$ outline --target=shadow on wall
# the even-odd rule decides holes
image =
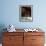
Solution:
[[[6,29],[4,28],[6,28],[4,24],[0,24],[0,43],[2,43],[2,38],[3,34],[1,33],[6,32]],[[5,30],[4,31],[4,29],[5,29]]]

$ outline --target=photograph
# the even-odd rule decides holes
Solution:
[[[22,5],[24,6],[20,6],[20,14],[19,18],[20,16],[20,21],[23,22],[31,22],[32,20],[33,15],[32,14],[32,5]]]

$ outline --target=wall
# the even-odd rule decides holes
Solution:
[[[1,6],[1,10],[0,21],[0,25],[3,24],[6,26],[10,24],[12,24],[17,28],[27,28],[31,27],[29,28],[34,27],[39,27],[43,29],[45,31],[46,31],[45,27],[46,29],[46,20],[45,22],[46,18],[46,7],[45,3],[46,5],[46,0],[0,0]],[[33,5],[33,21],[31,22],[19,22],[19,9],[20,5]]]

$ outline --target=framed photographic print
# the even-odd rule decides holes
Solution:
[[[20,22],[31,22],[32,20],[33,15],[32,14],[32,5],[21,5],[19,11],[19,15],[20,13],[19,18]]]

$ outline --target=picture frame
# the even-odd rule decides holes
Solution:
[[[21,5],[19,9],[19,21],[22,22],[32,22],[33,20],[33,13],[32,15],[33,11],[33,6],[31,5]]]

